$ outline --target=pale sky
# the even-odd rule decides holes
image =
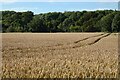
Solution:
[[[0,0],[0,2],[118,2],[120,0]]]
[[[110,9],[114,10],[116,9],[117,11],[118,7],[118,1],[120,0],[0,0],[0,4],[2,3],[1,8],[0,6],[0,11],[6,10],[17,11],[17,12],[30,11],[34,12],[36,14],[42,13],[53,12],[57,12],[72,11],[81,11],[85,10],[89,11],[102,10],[110,10]]]

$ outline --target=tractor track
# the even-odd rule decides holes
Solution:
[[[97,39],[93,42],[88,44],[89,45],[95,44],[96,43],[103,38],[109,36],[111,33],[108,34],[103,36]]]
[[[110,35],[112,33],[107,33],[109,34],[104,34],[104,35],[98,38],[93,41],[92,41],[89,43],[82,45],[77,46],[73,46],[72,48],[76,48],[85,46],[92,45],[96,43],[102,39]]]
[[[101,34],[93,36],[92,36],[79,40],[74,42],[74,43],[78,43],[82,41],[86,40],[90,38],[96,37],[104,35],[105,34]]]
[[[80,47],[92,45],[98,42],[102,39],[110,35],[112,33],[104,33],[106,34],[101,34],[93,36],[88,37],[74,42],[69,44],[64,44],[53,46],[51,46],[47,47],[47,51],[50,50],[65,50],[69,49],[78,48]],[[96,38],[97,36],[98,38],[94,40],[89,43],[83,44],[84,41],[88,40],[88,41],[92,38]]]
[[[59,44],[52,46],[45,46],[48,47],[56,47],[54,46],[58,47],[56,46],[61,46],[73,44],[76,44],[82,41],[84,41],[94,37],[98,37],[104,35],[105,33],[97,35],[96,35],[84,38],[76,41],[72,43],[64,44]]]

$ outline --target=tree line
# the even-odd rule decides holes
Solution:
[[[63,12],[55,12],[43,13],[34,15],[34,13],[30,11],[22,12],[8,11],[1,11],[0,13],[2,12],[2,17],[0,17],[0,25],[2,25],[2,32],[120,32],[120,11],[112,10],[97,10],[95,11],[70,11],[66,11],[62,13]]]

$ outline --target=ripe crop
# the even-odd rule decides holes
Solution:
[[[116,78],[117,76],[118,56],[118,34],[112,33],[113,34],[105,33],[3,33],[2,36],[2,62],[3,68],[2,66],[3,72],[3,78]]]

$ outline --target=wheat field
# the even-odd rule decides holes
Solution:
[[[118,34],[116,33],[65,33],[2,33],[2,70],[3,72],[2,77],[5,78],[117,78],[118,58]]]

